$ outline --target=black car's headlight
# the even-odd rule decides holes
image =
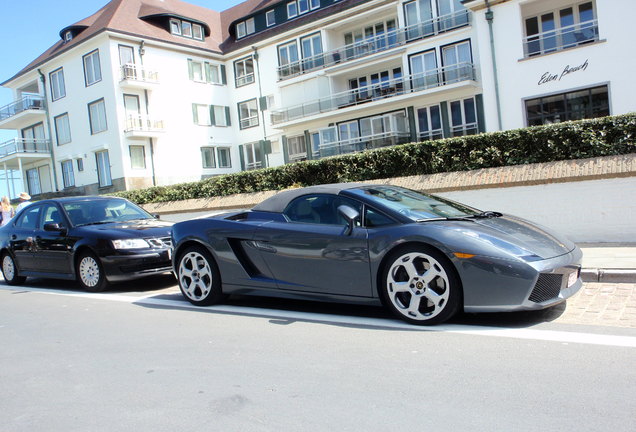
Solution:
[[[118,240],[112,240],[113,247],[116,249],[135,249],[150,248],[149,244],[146,240],[142,239],[120,239]]]

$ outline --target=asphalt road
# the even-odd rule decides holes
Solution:
[[[117,285],[108,293],[93,295],[80,292],[74,283],[32,279],[17,289],[0,284],[0,432],[25,431],[384,431],[407,430],[460,431],[636,431],[636,329],[558,323],[559,309],[548,312],[459,316],[448,324],[432,328],[412,327],[388,316],[381,308],[349,306],[254,298],[233,298],[227,304],[198,309],[183,300],[170,275]]]

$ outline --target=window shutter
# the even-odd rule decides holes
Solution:
[[[268,109],[267,102],[267,97],[265,96],[263,96],[259,98],[260,110],[263,111]]]
[[[224,106],[225,110],[226,122],[227,126],[231,126],[231,121],[230,110],[229,106]]]
[[[205,74],[205,78],[207,83],[211,83],[212,81],[211,68],[209,63],[207,62],[204,63]]]
[[[199,124],[197,105],[193,103],[192,105],[193,119],[194,124]]]
[[[239,145],[239,153],[240,161],[241,171],[245,171],[245,162],[244,149],[244,145]]]
[[[220,69],[221,79],[222,84],[225,85],[227,84],[226,73],[226,69],[224,65],[220,65]]]
[[[289,156],[288,149],[287,138],[286,136],[282,136],[281,142],[282,141],[283,152],[284,162],[285,164],[289,163]]]
[[[259,145],[261,150],[260,155],[261,153],[261,160],[260,158],[261,164],[261,168],[266,168],[267,166],[267,159],[266,155],[267,153],[267,141],[263,140],[259,140]]]
[[[210,123],[212,126],[216,126],[216,121],[215,114],[214,105],[210,105],[209,107],[210,119]]]
[[[187,59],[188,65],[188,72],[189,78],[190,80],[194,80],[193,71],[192,63],[192,59]]]

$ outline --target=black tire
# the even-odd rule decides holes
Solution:
[[[425,245],[413,245],[397,249],[388,256],[381,274],[380,287],[384,303],[394,315],[407,322],[418,325],[432,325],[441,323],[451,318],[458,311],[462,297],[462,289],[460,280],[454,267],[448,258],[437,250]]]
[[[107,288],[108,282],[106,279],[102,264],[98,257],[91,252],[85,251],[80,254],[76,262],[76,276],[77,280],[84,290],[91,292],[102,292]]]
[[[13,286],[22,284],[26,281],[26,277],[19,276],[18,268],[13,257],[10,253],[6,252],[2,255],[2,272],[5,280],[7,284]]]
[[[182,295],[191,303],[198,306],[203,306],[215,304],[221,302],[225,297],[222,292],[220,273],[217,265],[211,254],[204,248],[200,246],[189,246],[180,253],[177,260],[176,275]]]

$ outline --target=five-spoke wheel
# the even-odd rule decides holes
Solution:
[[[180,255],[178,260],[177,275],[180,289],[183,295],[192,303],[196,305],[209,305],[219,302],[222,298],[220,279],[218,270],[215,262],[209,253],[200,247],[192,246],[183,251]]]
[[[410,323],[428,325],[442,322],[450,318],[458,309],[460,294],[459,280],[451,263],[440,253],[435,250],[423,247],[404,248],[396,251],[389,257],[383,276],[383,294],[385,298],[385,302],[394,314]]]

